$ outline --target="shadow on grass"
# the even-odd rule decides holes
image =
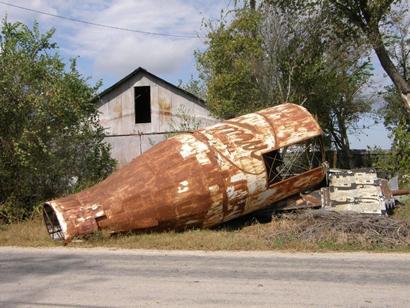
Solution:
[[[265,224],[270,223],[275,212],[275,211],[270,209],[253,213],[225,222],[219,225],[212,228],[211,229],[216,231],[220,230],[229,231],[239,231],[245,228],[255,224],[261,224],[261,225]]]

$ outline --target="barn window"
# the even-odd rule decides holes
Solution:
[[[150,87],[148,86],[141,86],[137,87],[134,87],[134,93],[135,119],[135,123],[150,123],[151,121],[151,104]]]

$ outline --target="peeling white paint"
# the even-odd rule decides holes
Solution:
[[[229,199],[233,197],[235,192],[235,191],[234,187],[231,186],[227,188],[226,191],[227,195]]]
[[[98,217],[100,217],[104,216],[104,211],[102,210],[100,211],[98,211],[95,215],[96,219]]]
[[[97,204],[93,204],[91,207],[92,210],[94,211],[101,207],[101,205]]]
[[[187,143],[183,143],[181,147],[180,153],[183,158],[185,159],[189,157],[195,153],[194,150],[194,149],[191,145]]]
[[[241,172],[239,173],[238,173],[232,176],[231,178],[231,182],[233,183],[246,180],[246,179],[245,175]]]
[[[189,189],[188,185],[188,181],[184,180],[185,181],[181,181],[179,184],[178,191],[178,193],[183,193],[188,191]]]
[[[241,198],[245,198],[247,194],[247,191],[241,190],[235,190],[235,188],[231,186],[227,188],[226,193],[227,191],[228,200],[239,199]]]
[[[207,151],[208,150],[208,146],[205,144],[196,140],[195,147],[198,153],[201,152]]]
[[[201,156],[197,156],[198,162],[207,164],[209,160],[206,156],[206,152],[208,151],[208,146],[205,144],[197,140],[197,139],[190,135],[179,135],[181,136],[176,136],[176,137],[181,144],[181,148],[180,153],[183,158],[186,159],[194,155],[199,155]]]
[[[197,161],[202,165],[210,164],[211,162],[207,155],[207,153],[203,152],[202,152],[196,155],[196,157]]]
[[[249,194],[254,194],[264,190],[266,186],[266,184],[265,173],[263,176],[248,174],[246,175],[247,179],[248,187]]]

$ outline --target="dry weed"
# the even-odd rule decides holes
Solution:
[[[130,233],[110,236],[104,232],[100,232],[81,241],[71,243],[69,247],[105,247],[128,248],[205,250],[268,250],[277,249],[310,251],[327,250],[383,250],[410,251],[410,221],[405,221],[392,217],[385,217],[370,215],[344,214],[319,210],[311,210],[274,216],[271,222],[263,224],[254,222],[250,226],[248,221],[239,226],[237,222],[234,228],[229,228],[213,230],[191,230],[184,232],[145,233],[136,234]],[[0,229],[0,245],[15,246],[57,246],[62,244],[50,240],[40,217],[36,217],[21,223],[9,225],[2,225]]]
[[[356,247],[371,248],[392,248],[405,247],[410,245],[410,223],[389,217],[352,213],[341,213],[323,210],[308,210],[285,214],[275,217],[267,228],[262,236],[268,241],[272,242],[276,241],[297,241],[308,244],[321,243],[348,244]],[[258,236],[262,235],[259,230]]]

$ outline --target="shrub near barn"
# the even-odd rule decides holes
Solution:
[[[51,41],[54,29],[41,34],[37,22],[31,29],[22,23],[11,23],[3,18],[0,37],[0,222],[12,222],[27,217],[40,202],[72,191],[98,181],[110,174],[115,164],[110,157],[110,147],[103,142],[103,131],[98,122],[98,114],[92,99],[96,96],[99,85],[89,86],[88,79],[81,76],[77,69],[75,60],[71,60],[70,66],[66,67],[57,51],[57,45]]]

